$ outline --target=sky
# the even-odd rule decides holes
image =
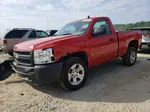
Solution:
[[[85,18],[89,15],[92,17],[97,16],[106,16],[110,17],[110,18],[114,24],[133,23],[140,21],[149,21],[150,19],[150,0],[0,0],[0,32],[2,32],[6,30],[6,29],[17,28],[32,28],[44,30],[51,29],[59,29],[64,25],[69,22],[80,19]]]

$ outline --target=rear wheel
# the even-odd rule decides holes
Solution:
[[[62,87],[68,90],[73,91],[80,89],[84,84],[86,80],[87,74],[87,66],[85,62],[81,59],[77,57],[73,57],[69,59],[64,63],[63,72],[62,70],[62,75],[60,83]]]
[[[122,59],[123,59],[123,63],[128,66],[131,66],[135,64],[137,57],[137,50],[133,47],[129,47],[127,52],[126,55],[124,55]]]

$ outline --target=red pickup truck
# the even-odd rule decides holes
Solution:
[[[22,77],[25,77],[37,83],[42,82],[46,83],[51,82],[57,81],[66,89],[74,91],[82,87],[86,80],[88,69],[92,67],[114,59],[118,57],[122,57],[123,63],[128,66],[132,65],[136,62],[137,54],[137,50],[141,44],[141,39],[142,35],[140,31],[116,32],[113,25],[108,17],[92,17],[94,18],[89,18],[76,21],[69,23],[61,29],[52,37],[33,40],[21,43],[14,46],[14,55],[15,59],[12,63],[12,69]]]

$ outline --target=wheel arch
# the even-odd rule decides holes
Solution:
[[[66,54],[68,55],[61,57],[61,59],[59,60],[64,61],[72,57],[78,57],[85,61],[85,62],[87,65],[88,66],[89,65],[87,53],[84,51],[78,51],[80,52],[68,53]]]
[[[138,47],[138,40],[133,40],[129,42],[128,47],[129,48],[130,47],[134,47],[137,51]]]

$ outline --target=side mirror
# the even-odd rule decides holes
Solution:
[[[106,28],[98,28],[96,29],[92,32],[93,37],[94,36],[96,36],[101,34],[105,34],[106,30]]]

